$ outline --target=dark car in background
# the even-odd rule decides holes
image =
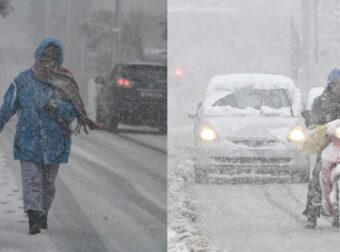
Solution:
[[[98,94],[97,99],[97,104],[96,119],[98,123],[102,123],[106,125],[110,131],[115,131],[119,123],[136,126],[148,126],[158,128],[161,133],[166,133],[167,127],[167,66],[159,63],[153,63],[142,62],[138,63],[117,64],[106,78],[100,77],[96,77],[96,82],[103,85]]]

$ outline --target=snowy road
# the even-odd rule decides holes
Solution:
[[[330,218],[322,217],[318,219],[318,227],[314,230],[308,230],[304,228],[307,219],[302,215],[305,205],[307,189],[307,184],[223,184],[219,185],[209,184],[195,184],[192,177],[193,173],[193,165],[190,148],[172,147],[170,144],[169,169],[173,169],[176,176],[182,176],[186,184],[182,186],[182,190],[172,192],[170,187],[170,196],[175,192],[179,194],[175,199],[185,198],[180,203],[170,200],[168,204],[169,209],[180,209],[175,213],[170,214],[169,226],[177,226],[175,215],[188,216],[187,211],[193,216],[194,221],[190,224],[190,220],[183,223],[183,229],[190,231],[191,240],[184,238],[189,251],[193,247],[197,249],[200,245],[194,242],[198,232],[214,249],[203,251],[216,251],[227,252],[231,251],[250,252],[293,251],[298,252],[339,251],[338,240],[340,233],[340,229],[332,227]],[[169,177],[174,185],[179,177]],[[187,210],[183,210],[183,203],[190,205]],[[177,233],[177,237],[181,237],[181,233]],[[192,214],[191,205],[194,210]]]
[[[209,241],[210,245],[223,252],[233,251],[248,252],[259,251],[263,252],[280,251],[306,251],[310,252],[325,251],[338,251],[338,245],[337,241],[340,233],[340,229],[332,228],[330,219],[322,218],[318,220],[318,226],[316,230],[304,230],[305,217],[301,214],[304,208],[307,188],[307,184],[277,184],[249,185],[245,184],[233,185],[224,184],[220,185],[196,185],[191,180],[187,183],[186,190],[182,193],[186,194],[194,208],[197,216],[195,223],[202,235]],[[190,159],[190,153],[182,154],[177,153],[175,160],[184,160],[183,165],[180,169],[192,174],[194,165]]]
[[[338,251],[338,239],[340,230],[332,227],[329,219],[322,218],[320,219],[316,230],[308,230],[304,229],[305,219],[301,212],[303,211],[307,185],[303,184],[283,185],[226,185],[222,186],[206,185],[193,186],[193,203],[196,207],[199,216],[198,225],[209,240],[223,251],[307,251],[311,252],[322,251]]]
[[[166,155],[161,152],[147,148],[105,132],[92,132],[89,136],[83,135],[73,138],[73,142],[70,162],[62,167],[57,182],[57,196],[51,212],[48,236],[54,247],[59,251],[164,251],[166,246]],[[20,184],[19,162],[12,160],[12,143],[15,124],[11,122],[5,126],[0,142],[1,149],[5,154],[17,183]],[[27,228],[25,223],[22,227],[22,233],[25,233]]]

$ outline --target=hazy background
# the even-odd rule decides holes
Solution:
[[[334,68],[339,68],[340,44],[340,1],[334,0],[317,1],[301,0],[242,0],[238,1],[226,0],[168,0],[168,23],[169,91],[169,121],[172,126],[190,122],[185,113],[195,109],[197,102],[202,99],[207,85],[213,75],[225,73],[255,72],[279,74],[290,76],[305,95],[310,88],[325,85],[328,73]],[[178,67],[184,72],[181,77],[176,76],[175,72]]]
[[[23,1],[11,0],[10,2],[14,10],[4,18],[0,18],[0,54],[20,54],[21,60],[18,65],[17,73],[33,65],[33,53],[39,42],[45,37],[51,37],[59,39],[64,43],[65,55],[64,65],[73,72],[81,87],[82,95],[86,103],[88,80],[98,75],[107,75],[116,62],[137,61],[149,61],[166,62],[166,0],[145,0],[141,1],[133,0],[29,0]],[[7,80],[1,79],[0,88],[2,93],[8,86]]]

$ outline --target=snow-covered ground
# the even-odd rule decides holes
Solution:
[[[290,251],[294,252],[303,251],[339,251],[337,240],[340,230],[331,226],[331,219],[327,218],[320,218],[318,221],[318,227],[314,230],[308,230],[304,228],[306,218],[301,214],[305,206],[307,184],[269,184],[267,185],[225,185],[221,186],[213,185],[196,185],[193,189],[193,203],[196,208],[199,217],[197,221],[199,227],[202,232],[212,243],[217,245],[223,251]]]
[[[196,223],[198,217],[195,208],[192,203],[191,194],[191,184],[192,174],[187,168],[191,166],[191,150],[187,148],[183,148],[177,149],[169,148],[168,151],[168,252],[207,252],[220,251],[211,246],[200,230]]]
[[[167,136],[159,133],[158,129],[153,128],[144,126],[139,126],[139,127],[124,125],[120,125],[119,124],[118,129],[119,130],[117,134],[122,137],[134,142],[156,150],[158,150],[165,153],[167,152]]]
[[[192,181],[193,165],[191,158],[191,150],[169,147],[168,174],[168,247],[170,251],[208,251],[290,251],[294,252],[303,251],[338,251],[338,244],[337,239],[340,229],[332,227],[330,218],[322,217],[318,219],[318,227],[314,230],[308,230],[303,227],[307,220],[302,214],[306,200],[307,184],[255,184],[249,185],[245,184],[235,185],[226,184],[218,185],[209,184],[205,185],[197,185]]]
[[[3,145],[0,149],[0,208],[0,251],[5,252],[33,251],[39,247],[39,251],[58,251],[48,237],[46,232],[44,232],[39,236],[31,236],[27,235],[28,227],[28,222],[23,210],[21,187],[17,182],[13,174],[13,167],[9,166],[7,158],[3,151]]]
[[[43,242],[43,251],[164,251],[166,243],[166,155],[161,152],[149,149],[106,132],[92,132],[88,135],[81,135],[73,138],[73,142],[69,164],[62,165],[57,182],[57,195],[49,217],[49,230],[41,236],[32,237],[27,235],[27,223],[22,211],[22,202],[20,198],[20,173],[19,162],[12,160],[12,143],[15,126],[13,122],[9,122],[1,134],[0,145],[9,166],[4,166],[3,178],[6,182],[7,189],[3,191],[5,195],[3,201],[9,201],[8,206],[0,204],[2,211],[0,215],[9,218],[1,226],[0,248],[6,251],[19,247],[18,251],[35,251],[38,247],[39,242]],[[16,242],[18,237],[25,237],[22,241],[28,241],[27,250],[20,250],[26,243]]]

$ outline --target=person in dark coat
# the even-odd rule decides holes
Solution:
[[[35,62],[31,68],[20,73],[10,85],[4,96],[3,102],[0,112],[0,132],[14,114],[18,113],[18,119],[14,141],[14,159],[20,160],[23,190],[24,211],[28,214],[30,234],[40,233],[40,229],[47,229],[47,216],[55,195],[55,180],[60,164],[68,162],[71,144],[71,135],[79,132],[82,126],[87,133],[87,128],[96,129],[97,125],[87,117],[86,111],[80,96],[78,86],[70,72],[62,67],[63,59],[63,47],[60,41],[48,38],[40,43],[34,54]],[[71,122],[77,118],[78,124],[75,132],[71,128]]]
[[[332,121],[336,119],[340,119],[340,70],[335,69],[330,72],[327,82],[327,85],[323,93],[318,97],[314,100],[311,113],[302,113],[309,125],[313,124],[318,125],[322,125]],[[317,224],[317,219],[320,215],[322,203],[322,194],[319,175],[322,167],[321,160],[321,152],[317,154],[316,163],[311,175],[308,185],[307,201],[305,211],[304,209],[303,214],[307,217],[307,221],[306,228],[315,228]],[[334,218],[333,226],[339,226],[339,220]]]

